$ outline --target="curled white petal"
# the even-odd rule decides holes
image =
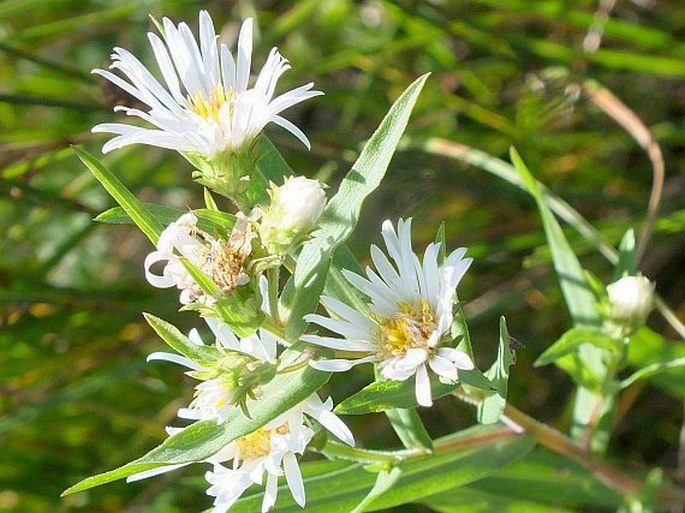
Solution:
[[[152,352],[146,359],[147,362],[154,361],[167,361],[178,364],[184,366],[193,370],[200,371],[206,370],[205,367],[184,356],[179,355],[174,353],[160,352]]]

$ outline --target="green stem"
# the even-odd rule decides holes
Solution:
[[[267,269],[268,295],[268,301],[270,313],[273,320],[276,324],[282,324],[282,321],[280,317],[278,297],[280,274],[280,266],[275,267],[270,267]]]
[[[384,451],[370,450],[352,447],[333,441],[328,441],[320,452],[325,455],[341,459],[369,464],[397,463],[408,459],[431,456],[422,448],[416,448],[392,451]],[[433,454],[444,454],[494,442],[501,439],[514,437],[519,435],[508,428],[494,429],[487,433],[469,436],[452,437],[434,441]]]
[[[597,398],[590,421],[590,438],[588,445],[594,454],[601,455],[606,453],[607,448],[613,425],[617,395],[620,391],[620,387],[616,377],[618,371],[624,366],[627,350],[627,341],[624,339],[620,340],[614,340],[616,344],[620,349],[617,353],[610,353],[613,355],[606,366],[606,372],[602,384],[601,391]]]

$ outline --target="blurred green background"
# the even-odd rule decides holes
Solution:
[[[140,311],[150,311],[187,329],[198,323],[193,313],[177,314],[177,292],[151,288],[144,279],[142,261],[152,248],[134,227],[103,225],[91,219],[114,204],[68,147],[77,144],[98,155],[106,137],[88,132],[97,123],[121,118],[111,107],[124,99],[89,70],[107,66],[112,46],[124,46],[152,66],[153,59],[145,33],[154,29],[148,15],[187,21],[195,32],[199,8],[208,9],[230,43],[245,16],[257,18],[256,66],[275,44],[294,66],[280,81],[279,92],[312,80],[326,95],[292,109],[286,116],[305,130],[312,142],[311,153],[277,126],[266,131],[297,172],[321,178],[335,187],[393,101],[415,77],[432,72],[409,124],[407,144],[394,158],[384,184],[368,201],[350,247],[366,262],[369,242],[379,243],[380,224],[384,218],[414,217],[415,246],[422,249],[444,219],[450,248],[466,245],[475,261],[460,288],[481,367],[489,365],[496,348],[498,316],[506,315],[511,333],[522,343],[510,386],[510,399],[517,407],[561,429],[567,429],[572,382],[556,368],[532,369],[532,361],[569,326],[532,199],[509,184],[449,155],[451,142],[466,145],[505,159],[510,145],[515,145],[537,177],[576,208],[615,246],[626,228],[642,226],[652,180],[651,162],[630,135],[581,94],[581,85],[591,78],[610,90],[636,113],[663,149],[667,173],[659,219],[641,268],[682,319],[685,309],[685,173],[685,5],[679,0],[618,0],[607,14],[597,13],[614,2],[547,0],[344,1],[326,0],[232,2],[61,0],[7,0],[0,2],[0,512],[196,512],[208,506],[200,467],[130,485],[119,482],[61,500],[59,493],[85,476],[120,466],[162,441],[178,407],[189,402],[193,384],[175,365],[143,363],[147,354],[164,346],[144,323]],[[676,481],[684,385],[672,379],[631,388],[623,397],[609,457],[631,472],[660,465]],[[183,208],[201,207],[201,188],[191,181],[189,165],[175,154],[144,147],[129,147],[106,156],[105,161],[142,200]],[[440,435],[474,423],[474,411],[447,398],[424,416],[432,434]],[[349,419],[360,442],[370,448],[399,446],[382,416]],[[608,283],[612,267],[573,231],[567,232],[584,265]],[[330,392],[337,400],[359,389],[369,377],[363,372],[331,381]],[[571,496],[547,500],[575,510],[603,511]],[[651,316],[650,327],[676,340],[677,336],[657,313]],[[446,140],[434,152],[420,149],[432,137]],[[497,486],[485,481],[481,487],[497,494]]]

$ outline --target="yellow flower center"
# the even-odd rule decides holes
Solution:
[[[221,84],[216,84],[209,97],[205,97],[200,91],[196,91],[193,97],[188,96],[188,102],[191,109],[203,118],[218,121],[219,117],[219,113],[224,104],[233,100],[236,96],[234,90],[230,88],[227,93]]]
[[[427,341],[438,326],[433,312],[426,299],[417,305],[411,305],[407,303],[398,304],[399,313],[392,317],[381,319],[377,334],[381,354],[385,357],[404,356],[408,349],[420,347],[428,348]]]
[[[263,457],[269,454],[272,448],[271,441],[271,435],[276,434],[284,435],[289,432],[287,424],[283,424],[274,429],[260,429],[248,435],[237,439],[235,442],[237,446],[237,458],[242,461]]]

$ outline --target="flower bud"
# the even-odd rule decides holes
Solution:
[[[654,284],[644,276],[626,276],[607,286],[608,303],[606,313],[609,323],[618,328],[623,336],[631,333],[644,324],[654,305]]]
[[[269,193],[271,204],[265,211],[261,220],[259,231],[262,242],[270,254],[283,254],[301,242],[316,226],[326,204],[326,197],[321,184],[316,180],[309,179],[300,176],[287,178],[282,186],[271,185]]]

